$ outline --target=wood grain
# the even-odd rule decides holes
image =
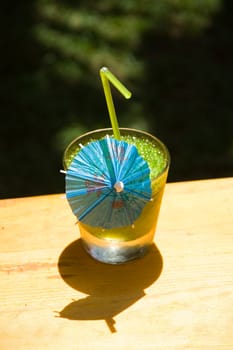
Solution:
[[[115,266],[107,265],[96,262],[83,251],[74,218],[63,195],[54,195],[4,200],[0,201],[0,279],[1,283],[0,296],[0,349],[34,350],[39,349],[112,349],[201,350],[233,350],[233,178],[175,183],[167,185],[164,196],[155,238],[155,246],[145,258],[127,264]]]

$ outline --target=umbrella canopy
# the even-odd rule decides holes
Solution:
[[[82,223],[93,226],[107,229],[121,227],[133,224],[135,220],[139,217],[145,205],[151,198],[151,193],[150,170],[146,161],[139,155],[136,147],[124,141],[119,141],[106,135],[105,138],[90,143],[83,147],[74,158],[66,173],[66,196],[73,212]]]

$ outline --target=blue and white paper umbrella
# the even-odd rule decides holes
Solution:
[[[136,147],[124,141],[119,141],[106,135],[104,139],[92,142],[83,147],[74,158],[66,173],[66,196],[73,212],[81,223],[93,226],[108,229],[132,225],[140,215],[145,205],[151,198],[151,192],[150,170],[146,161],[139,155]]]

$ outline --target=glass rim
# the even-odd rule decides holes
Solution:
[[[156,177],[156,179],[165,173],[168,169],[170,165],[171,157],[170,158],[170,153],[166,145],[158,138],[146,131],[130,128],[126,128],[122,127],[124,128],[119,128],[120,131],[127,132],[133,132],[136,134],[144,135],[149,139],[151,139],[157,142],[161,147],[166,155],[166,165],[163,169]],[[68,151],[73,145],[79,141],[84,138],[87,138],[92,135],[97,133],[104,133],[110,131],[112,134],[114,129],[110,128],[99,128],[101,129],[97,129],[90,131],[89,131],[77,137],[70,142],[65,149],[64,153],[63,154],[63,166],[66,171],[67,167],[65,163],[65,161],[66,155]]]

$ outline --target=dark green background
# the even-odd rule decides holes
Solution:
[[[62,154],[65,147],[72,138],[88,130],[110,126],[102,88],[98,73],[99,68],[105,65],[133,92],[132,100],[126,100],[112,89],[120,126],[133,127],[149,131],[165,142],[171,153],[172,163],[168,181],[174,181],[233,176],[233,95],[233,2],[217,0],[162,0],[152,1],[132,0],[70,1],[41,0],[37,1],[19,1],[13,5],[9,2],[2,3],[0,15],[1,81],[0,88],[1,112],[0,147],[1,156],[0,181],[0,194],[1,198],[64,192],[64,177],[58,172],[62,167]]]

